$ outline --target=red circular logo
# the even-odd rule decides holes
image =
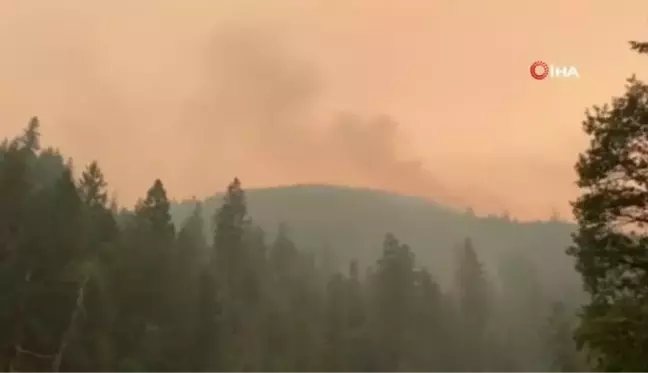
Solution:
[[[541,61],[537,61],[530,65],[530,73],[533,78],[537,80],[542,80],[546,78],[548,76],[549,72],[549,68],[547,64],[545,62]],[[539,72],[537,71],[540,70]]]

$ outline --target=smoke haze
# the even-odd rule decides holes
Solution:
[[[645,62],[626,49],[628,39],[646,39],[648,3],[644,1],[604,2],[551,0],[532,12],[517,0],[488,2],[414,0],[400,3],[386,0],[318,1],[279,0],[269,1],[182,0],[94,1],[0,0],[0,137],[14,135],[33,114],[42,119],[45,143],[59,145],[64,153],[84,163],[97,158],[122,204],[132,204],[159,176],[175,198],[212,195],[238,175],[246,187],[306,183],[326,183],[371,187],[430,197],[438,201],[483,212],[508,212],[522,218],[546,217],[555,209],[569,216],[567,201],[575,195],[572,166],[585,140],[579,132],[583,109],[619,93],[627,75],[645,70]],[[528,65],[537,59],[578,66],[581,80],[536,82],[528,78]]]

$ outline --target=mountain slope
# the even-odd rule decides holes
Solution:
[[[580,286],[571,260],[563,251],[570,243],[570,234],[574,228],[572,224],[557,221],[519,222],[503,217],[477,217],[469,213],[457,211],[418,197],[410,197],[381,191],[334,186],[314,185],[298,185],[283,187],[252,189],[246,190],[250,216],[272,237],[278,225],[283,222],[288,224],[291,235],[300,248],[319,251],[330,250],[338,267],[344,269],[350,259],[358,259],[363,265],[371,265],[379,255],[384,233],[393,232],[401,241],[410,245],[416,254],[418,263],[431,269],[441,281],[447,283],[452,279],[455,255],[454,246],[467,237],[472,238],[491,275],[495,277],[504,258],[513,253],[522,254],[535,263],[543,282],[551,289],[562,290]],[[181,224],[193,210],[193,202],[181,202],[171,206],[175,224]],[[221,202],[222,194],[205,199],[204,211],[208,222]]]

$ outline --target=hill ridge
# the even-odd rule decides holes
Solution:
[[[380,254],[383,236],[388,232],[393,233],[403,242],[411,246],[419,263],[431,269],[442,278],[449,281],[452,277],[447,264],[454,260],[454,247],[466,237],[471,237],[489,272],[496,273],[503,256],[513,253],[523,254],[540,266],[550,266],[555,273],[544,280],[551,282],[563,281],[565,277],[575,278],[572,261],[564,252],[571,242],[570,235],[575,227],[572,223],[548,220],[531,222],[519,221],[502,216],[478,216],[444,206],[423,197],[405,196],[388,191],[323,184],[292,184],[294,185],[246,189],[249,215],[266,232],[268,240],[272,240],[279,223],[287,223],[292,237],[300,249],[320,251],[328,247],[334,254],[338,268],[344,269],[351,259],[356,259],[365,265],[372,265]],[[207,233],[212,230],[211,224],[214,213],[221,203],[222,192],[203,199]],[[172,216],[176,225],[180,225],[193,212],[194,204],[186,201],[172,204]]]

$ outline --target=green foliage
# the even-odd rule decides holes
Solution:
[[[40,148],[39,123],[33,118],[21,137],[3,142],[0,151],[0,371],[414,371],[521,370],[538,368],[529,358],[510,359],[512,348],[501,341],[518,333],[517,342],[532,335],[546,317],[544,297],[525,296],[528,291],[546,294],[541,276],[531,276],[534,260],[509,260],[509,272],[501,276],[502,294],[486,276],[486,265],[469,238],[464,242],[456,268],[451,267],[446,272],[457,272],[457,289],[445,290],[437,269],[447,266],[447,261],[429,270],[430,249],[416,251],[391,233],[384,236],[383,246],[375,244],[359,261],[352,257],[360,253],[348,228],[358,228],[367,218],[358,206],[388,206],[371,211],[374,216],[386,216],[380,235],[368,230],[360,233],[374,240],[389,229],[388,218],[398,220],[395,205],[419,206],[406,198],[357,192],[341,193],[330,199],[312,188],[325,205],[310,205],[302,199],[305,190],[291,192],[301,214],[297,221],[281,222],[285,198],[273,198],[277,212],[272,225],[248,212],[248,195],[237,178],[231,182],[218,205],[191,200],[185,219],[174,224],[171,204],[162,180],[155,180],[135,208],[118,210],[108,198],[107,183],[97,162],[91,162],[75,181],[70,161],[66,162],[58,150]],[[415,213],[416,223],[433,221],[430,232],[441,235],[443,220]],[[524,310],[493,307],[501,299],[530,301]],[[526,314],[517,325],[528,324],[526,335],[506,326],[518,312]],[[483,222],[500,235],[511,220],[487,219]],[[333,235],[317,234],[299,223],[305,220],[332,230]],[[461,230],[470,230],[474,216],[447,215],[449,221],[466,223]],[[423,240],[426,246],[443,253],[447,242],[433,238]],[[335,233],[347,240],[347,250],[334,252]],[[399,238],[414,230],[399,225]],[[263,227],[279,227],[271,238]],[[334,217],[326,216],[326,207],[338,212]],[[547,228],[563,227],[557,221]],[[541,348],[529,343],[528,350]],[[340,209],[357,209],[345,214]]]
[[[578,223],[578,230],[574,236],[574,245],[567,251],[577,259],[576,268],[582,275],[586,289],[591,296],[589,302],[584,309],[581,322],[577,335],[580,345],[586,346],[593,357],[596,368],[607,371],[648,371],[648,361],[645,357],[648,352],[648,275],[648,237],[645,232],[645,225],[648,221],[648,151],[645,146],[648,139],[648,85],[633,77],[628,80],[625,95],[613,99],[611,104],[594,108],[586,113],[583,129],[590,138],[590,146],[579,158],[576,168],[581,195],[573,204],[574,213]],[[632,48],[642,53],[646,52],[646,43],[633,43]]]
[[[479,334],[484,332],[491,312],[491,306],[488,291],[488,287],[482,263],[479,260],[471,240],[467,238],[464,243],[459,252],[460,258],[457,274],[457,286],[459,302],[459,307],[464,319],[465,324],[473,332]]]
[[[578,274],[574,271],[572,262],[565,256],[564,250],[576,225],[563,221],[520,222],[504,220],[498,217],[477,217],[444,207],[422,198],[396,195],[388,192],[335,186],[311,185],[298,185],[273,188],[246,189],[245,196],[249,215],[254,217],[254,222],[271,235],[282,222],[290,228],[290,236],[296,246],[313,252],[317,255],[318,265],[327,277],[338,271],[346,271],[350,260],[357,260],[363,268],[377,259],[381,253],[379,243],[386,232],[392,232],[409,244],[419,263],[429,269],[440,283],[447,287],[455,278],[454,267],[448,264],[455,260],[453,251],[448,249],[468,235],[478,244],[481,258],[487,268],[498,265],[501,258],[513,252],[522,252],[534,263],[542,264],[540,281],[551,298],[578,297],[582,291]],[[193,213],[194,202],[172,204],[171,209],[175,224],[179,226]],[[204,201],[205,220],[210,221],[214,213],[222,204],[223,194],[217,194]],[[543,270],[546,263],[551,263],[551,272]]]
[[[548,355],[550,358],[550,367],[552,371],[563,372],[576,372],[589,370],[587,366],[584,354],[578,351],[574,339],[574,321],[576,321],[575,315],[570,315],[569,311],[565,305],[561,302],[557,302],[553,306],[547,322],[547,330],[546,347]]]

